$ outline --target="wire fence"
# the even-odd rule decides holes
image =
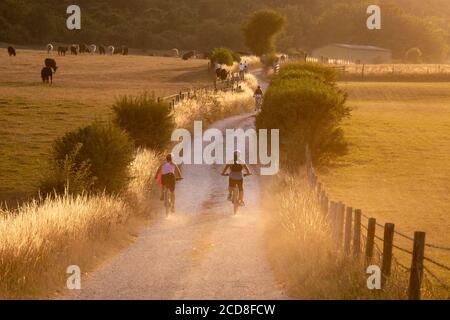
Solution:
[[[408,297],[412,300],[420,300],[424,284],[424,280],[445,290],[450,295],[450,285],[430,268],[430,265],[450,275],[450,266],[425,255],[425,247],[445,253],[449,252],[450,247],[425,242],[426,233],[418,231],[414,233],[414,238],[395,230],[395,225],[391,223],[382,224],[377,222],[375,218],[365,215],[361,210],[346,206],[343,202],[331,201],[323,185],[319,180],[314,169],[311,153],[307,145],[305,152],[307,178],[311,188],[315,193],[317,200],[323,214],[327,216],[333,231],[331,236],[336,240],[338,245],[343,245],[347,255],[352,250],[355,257],[359,257],[364,246],[366,263],[372,261],[375,250],[381,257],[382,273],[387,279],[391,274],[392,264],[409,273]],[[398,235],[412,244],[412,250],[394,243],[394,235]],[[411,258],[411,266],[409,267],[403,264],[394,253],[394,249]],[[384,233],[383,238],[376,234],[376,227],[380,228]],[[367,221],[367,225],[361,221],[363,216]],[[383,244],[382,249],[377,245],[377,241]],[[361,229],[366,230],[366,235],[362,234]],[[361,238],[365,243],[361,245]],[[434,279],[430,281],[427,277]]]

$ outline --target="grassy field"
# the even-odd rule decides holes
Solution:
[[[412,235],[413,231],[427,231],[427,242],[450,246],[450,222],[448,218],[450,201],[450,83],[387,83],[347,82],[339,85],[349,93],[349,105],[354,108],[352,118],[344,124],[344,129],[351,144],[349,154],[336,163],[326,171],[320,172],[320,176],[333,198],[340,200],[351,206],[363,209],[364,213],[377,218],[381,223],[392,222],[396,224],[396,230]],[[450,255],[427,249],[426,254],[450,264]],[[402,243],[410,250],[412,244]],[[395,241],[401,243],[401,239],[397,237]]]
[[[185,61],[175,58],[136,56],[94,56],[88,55],[59,57],[53,53],[59,68],[54,77],[54,85],[46,86],[41,83],[40,72],[47,54],[39,51],[19,50],[16,58],[9,58],[6,53],[0,55],[0,119],[0,131],[0,202],[9,201],[13,203],[35,191],[39,170],[53,140],[65,132],[86,124],[95,119],[107,119],[110,115],[110,108],[116,97],[126,94],[136,94],[145,91],[155,91],[156,95],[172,94],[184,88],[212,84],[212,79],[208,73],[206,60],[195,60]]]

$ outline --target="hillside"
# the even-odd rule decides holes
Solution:
[[[300,49],[307,50],[332,42],[342,42],[360,44],[372,44],[393,49],[395,59],[401,59],[410,47],[419,47],[424,53],[425,59],[431,62],[443,60],[447,57],[450,31],[450,3],[445,0],[430,0],[426,2],[415,0],[379,0],[383,9],[383,29],[379,31],[368,31],[365,27],[366,7],[374,1],[364,0],[318,0],[284,0],[280,1],[268,0],[166,0],[130,0],[125,2],[116,0],[83,0],[77,1],[82,10],[82,30],[75,32],[65,30],[66,6],[72,3],[67,0],[43,0],[38,2],[30,0],[5,0],[0,3],[0,42],[20,44],[43,44],[48,42],[87,43],[122,45],[143,49],[195,49],[201,51],[208,51],[215,47],[224,45],[237,50],[246,50],[241,33],[241,27],[248,15],[261,8],[272,8],[281,12],[287,17],[288,22],[286,31],[279,39],[279,50]]]

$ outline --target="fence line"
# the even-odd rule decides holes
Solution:
[[[422,283],[426,274],[435,279],[438,285],[450,292],[450,286],[432,272],[425,264],[425,262],[429,263],[446,271],[450,272],[450,267],[429,257],[425,256],[425,247],[431,248],[443,251],[449,251],[448,247],[432,244],[427,244],[425,241],[426,234],[423,232],[415,232],[413,238],[395,230],[395,225],[390,223],[383,225],[377,222],[375,218],[372,218],[366,215],[359,209],[353,210],[352,206],[346,208],[346,215],[344,220],[345,203],[341,202],[331,201],[323,185],[319,180],[314,169],[310,149],[306,145],[305,152],[305,162],[306,172],[309,184],[314,193],[321,211],[328,219],[332,228],[331,236],[337,241],[339,246],[344,245],[344,251],[347,255],[352,245],[354,253],[361,250],[361,238],[365,239],[365,255],[366,263],[369,263],[373,257],[373,248],[380,254],[382,265],[383,283],[388,280],[391,273],[392,261],[398,266],[409,273],[408,296],[410,300],[419,300],[421,296]],[[394,233],[412,242],[413,246],[412,251],[394,244],[393,239]],[[411,256],[411,267],[409,268],[398,261],[393,253],[393,249],[397,250]],[[384,238],[381,237],[376,234],[376,227],[381,227],[384,231]],[[375,240],[380,240],[383,244],[383,249],[379,248]],[[361,222],[361,217],[367,218],[368,222],[367,226]],[[364,236],[361,232],[361,227],[366,230],[368,236]],[[351,237],[352,224],[354,231],[352,239]],[[341,236],[344,230],[344,236]]]
[[[152,91],[152,97],[159,102],[163,101],[168,102],[173,110],[177,104],[182,101],[186,99],[191,99],[196,97],[200,93],[223,91],[223,92],[234,91],[240,82],[233,79],[230,80],[220,81],[215,80],[213,85],[206,86],[188,89],[184,91],[180,91],[179,93],[167,96],[159,97],[155,97],[155,93]]]

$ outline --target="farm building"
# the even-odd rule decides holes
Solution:
[[[351,61],[357,63],[375,64],[382,63],[392,63],[392,54],[391,50],[373,46],[352,45],[346,44],[332,44],[319,48],[312,51],[312,57],[317,58],[325,57],[331,59],[339,59]]]

